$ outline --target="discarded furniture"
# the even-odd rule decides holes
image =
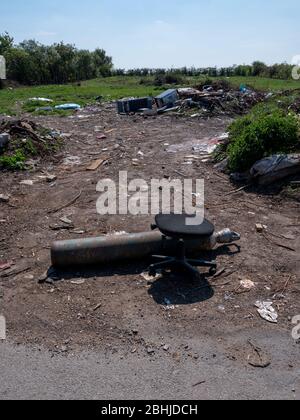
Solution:
[[[118,101],[117,102],[117,109],[119,114],[122,114],[135,113],[143,109],[152,109],[153,101],[154,100],[150,97],[146,97],[142,98],[130,99],[125,99]]]
[[[177,240],[169,237],[167,238],[158,230],[156,231],[133,234],[113,235],[83,239],[78,239],[62,241],[58,241],[53,244],[51,250],[51,255],[52,265],[58,268],[93,265],[110,265],[118,262],[143,259],[155,255],[175,255],[177,247]],[[192,256],[197,254],[202,250],[211,250],[218,244],[230,244],[240,239],[240,235],[228,229],[226,229],[200,240],[196,238],[185,240],[186,250],[187,254]]]
[[[178,93],[176,89],[170,89],[166,91],[157,96],[155,99],[156,104],[159,109],[162,108],[167,107],[169,108],[174,107],[174,106],[179,99],[179,97]]]
[[[186,255],[186,240],[191,239],[195,239],[199,241],[206,241],[214,234],[215,228],[213,224],[206,220],[205,220],[200,224],[187,225],[187,219],[192,217],[185,214],[180,215],[172,214],[168,215],[160,214],[155,217],[155,225],[151,228],[157,229],[167,238],[173,238],[176,242],[176,252],[174,257],[157,255],[152,257],[161,261],[160,262],[153,264],[149,267],[149,272],[150,276],[155,276],[158,270],[164,269],[183,270],[193,275],[199,275],[199,271],[195,267],[210,267],[210,274],[215,274],[217,266],[216,261],[209,261],[201,259],[188,259]]]

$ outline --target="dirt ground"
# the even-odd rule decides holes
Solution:
[[[67,134],[64,149],[49,162],[39,162],[35,171],[14,173],[2,172],[0,180],[0,193],[12,196],[9,203],[0,203],[0,263],[11,262],[11,268],[0,271],[0,311],[7,318],[8,340],[20,344],[31,344],[49,349],[52,353],[70,353],[85,349],[111,352],[124,357],[129,354],[142,354],[151,357],[169,357],[179,362],[189,358],[197,362],[198,358],[214,357],[214,348],[208,356],[195,351],[191,343],[200,338],[207,337],[222,345],[224,356],[245,365],[253,347],[243,338],[239,341],[229,340],[232,333],[246,329],[284,332],[291,341],[292,318],[300,313],[299,292],[300,203],[269,191],[248,190],[232,193],[237,187],[231,184],[227,175],[217,172],[206,159],[194,160],[192,165],[184,164],[186,156],[192,154],[192,144],[205,143],[206,139],[224,133],[230,120],[214,118],[209,120],[179,118],[169,115],[146,118],[139,116],[117,116],[113,107],[84,110],[71,117],[34,117],[39,123]],[[148,261],[54,273],[54,283],[39,284],[38,280],[50,267],[50,247],[55,240],[97,236],[118,231],[137,232],[149,230],[152,216],[124,216],[104,217],[96,214],[97,182],[103,178],[117,179],[120,170],[128,170],[130,179],[142,178],[148,181],[152,178],[205,178],[206,217],[215,223],[217,230],[228,227],[241,234],[240,253],[233,247],[214,250],[219,269],[227,269],[219,277],[196,281],[176,276],[150,281],[146,280],[140,275],[147,269]],[[278,324],[272,324],[260,318],[254,305],[257,300],[272,300],[279,315]],[[107,158],[109,163],[92,172],[85,168],[94,160],[103,157]],[[68,217],[74,223],[74,229],[54,230],[55,225],[62,225],[61,217]],[[250,279],[256,284],[252,290],[246,291],[240,287],[240,280]],[[267,237],[256,232],[255,223],[266,225],[269,233]],[[71,201],[81,190],[81,194],[75,203],[58,212],[51,211]],[[50,184],[42,177],[44,171],[56,175],[58,180]],[[299,359],[290,361],[290,365],[299,370]],[[33,185],[20,185],[21,180],[34,180]],[[107,139],[98,139],[102,133],[106,133]]]

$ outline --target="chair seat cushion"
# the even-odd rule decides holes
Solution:
[[[185,238],[210,237],[214,233],[215,229],[214,225],[205,219],[203,223],[199,225],[189,225],[186,223],[186,219],[196,217],[194,216],[190,216],[185,214],[181,215],[172,214],[168,215],[160,214],[156,216],[155,221],[158,228],[165,236],[180,238],[184,239]]]

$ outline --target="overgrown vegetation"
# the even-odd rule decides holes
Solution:
[[[12,170],[20,170],[24,169],[26,160],[26,156],[23,151],[24,150],[18,149],[16,150],[10,154],[9,154],[2,156],[0,154],[0,169],[3,168],[3,169]]]
[[[255,162],[267,156],[277,153],[290,153],[300,149],[299,134],[299,119],[294,113],[290,113],[274,104],[262,104],[255,107],[248,115],[233,122],[229,128],[230,138],[230,142],[225,151],[229,158],[229,170],[236,172],[241,172],[249,170]]]
[[[0,131],[4,131],[9,133],[11,137],[10,141],[4,150],[0,150],[0,169],[15,170],[21,170],[26,168],[28,159],[52,157],[62,146],[63,142],[59,133],[35,124],[34,122],[26,120],[11,120],[7,121],[3,121],[0,125]]]

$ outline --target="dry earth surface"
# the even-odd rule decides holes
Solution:
[[[207,143],[207,139],[224,133],[230,120],[214,118],[208,120],[180,118],[170,115],[147,118],[139,116],[117,116],[114,109],[109,107],[86,109],[71,117],[33,117],[37,122],[66,134],[64,149],[48,161],[38,162],[35,170],[15,173],[1,172],[0,193],[12,196],[9,203],[0,203],[0,263],[10,262],[11,268],[0,271],[0,311],[7,319],[8,343],[0,343],[1,365],[7,377],[0,387],[0,396],[22,398],[148,398],[299,398],[299,343],[292,339],[292,318],[300,313],[299,294],[299,260],[300,230],[299,203],[273,191],[248,190],[232,193],[237,187],[231,184],[227,175],[217,172],[203,154],[201,159],[194,159],[192,165],[185,164],[185,157],[193,153],[192,146]],[[205,193],[206,217],[214,222],[217,230],[228,227],[241,234],[240,253],[233,247],[214,250],[219,269],[227,269],[219,277],[196,281],[176,276],[150,281],[140,275],[147,269],[148,261],[112,266],[56,271],[51,282],[39,284],[38,280],[51,267],[50,248],[54,240],[97,236],[121,231],[136,232],[148,230],[153,220],[151,216],[101,216],[96,213],[97,183],[102,177],[117,180],[120,170],[128,171],[129,179],[142,178],[149,182],[153,178],[205,178]],[[272,300],[279,316],[278,324],[272,324],[260,318],[254,305],[257,300]],[[82,381],[93,371],[101,377],[101,392],[98,383],[73,389],[66,378],[78,371]],[[74,229],[53,230],[64,216],[74,223]],[[91,161],[104,157],[108,162],[94,171],[85,170]],[[255,230],[256,222],[266,225],[269,233],[266,237]],[[252,280],[256,286],[249,291],[240,287],[241,280]],[[43,177],[45,171],[58,177],[55,182],[49,184]],[[267,367],[254,367],[248,363],[258,359],[266,362]],[[38,379],[25,371],[36,362]],[[80,197],[73,204],[57,212],[52,211],[71,201],[80,193]],[[20,185],[22,180],[34,180],[33,185]],[[59,393],[54,383],[67,384]],[[48,384],[40,379],[47,374],[51,377]],[[202,385],[194,387],[197,381],[207,381]],[[64,377],[60,365],[66,368]],[[27,356],[28,365],[22,365]]]

